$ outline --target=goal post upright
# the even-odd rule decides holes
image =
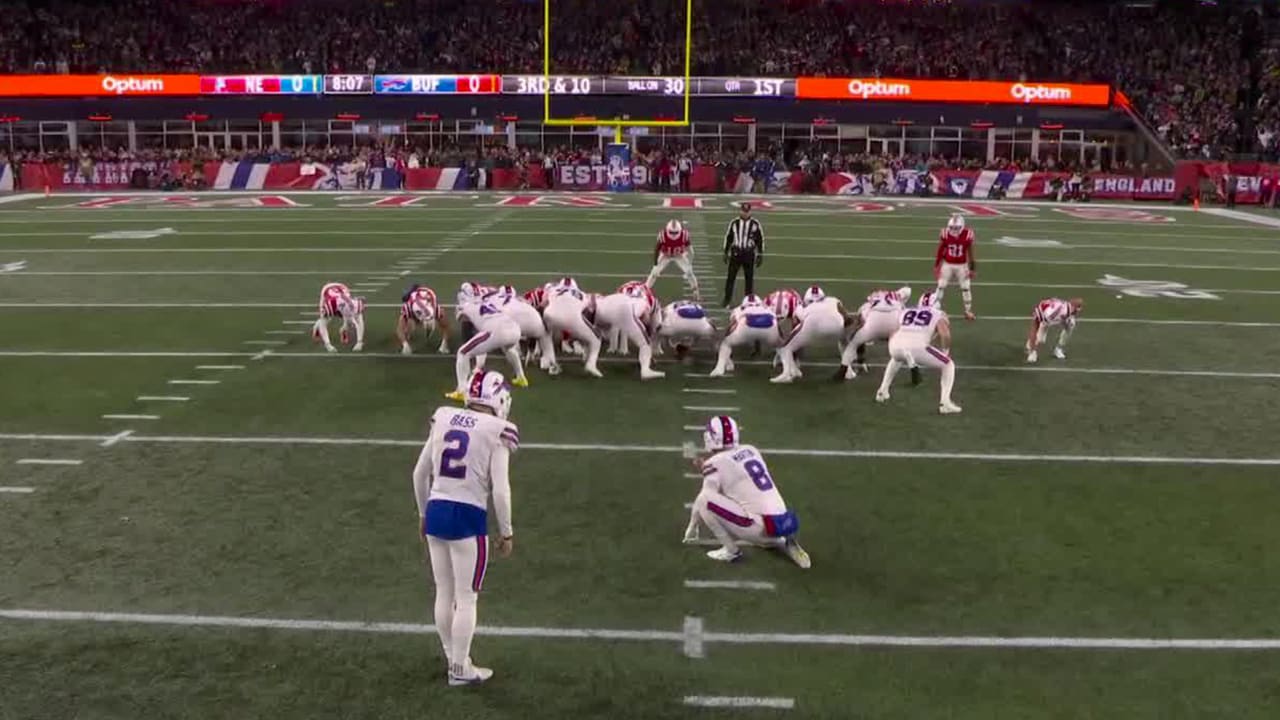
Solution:
[[[601,119],[555,118],[551,114],[551,6],[552,0],[543,0],[544,19],[543,28],[543,90],[544,108],[543,121],[545,125],[555,127],[610,126],[615,129],[615,142],[622,143],[623,127],[687,127],[690,123],[690,116],[692,25],[693,0],[686,0],[686,17],[684,37],[683,88],[683,117],[679,120],[647,120]]]

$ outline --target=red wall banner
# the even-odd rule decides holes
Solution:
[[[200,79],[198,75],[144,74],[119,74],[115,75],[0,75],[0,97],[48,97],[147,96],[179,96],[200,94]]]

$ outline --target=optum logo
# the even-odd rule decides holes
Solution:
[[[908,97],[912,94],[911,86],[906,83],[892,83],[879,80],[867,81],[859,79],[849,81],[848,90],[850,95],[860,97],[864,99],[886,97]]]
[[[158,78],[141,78],[133,77],[117,78],[109,75],[102,78],[102,89],[107,92],[119,95],[134,93],[158,93],[163,92],[165,88],[163,80]]]
[[[1015,83],[1010,90],[1012,97],[1025,103],[1032,103],[1042,101],[1070,101],[1072,97],[1072,91],[1069,87],[1038,85],[1027,85],[1020,83]]]

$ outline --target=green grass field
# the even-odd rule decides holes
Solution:
[[[1010,207],[1022,215],[971,218],[979,237],[975,323],[955,322],[958,416],[937,416],[937,376],[912,389],[903,374],[888,405],[871,400],[880,374],[834,385],[834,347],[806,354],[803,382],[775,387],[767,361],[740,362],[734,378],[711,381],[709,348],[684,367],[664,358],[665,380],[640,383],[634,360],[608,359],[596,381],[571,360],[557,378],[533,370],[512,411],[525,443],[512,461],[517,552],[490,565],[473,656],[499,674],[484,688],[446,689],[409,480],[427,419],[453,381],[453,361],[422,339],[414,356],[400,356],[392,333],[402,288],[416,280],[450,298],[460,281],[509,282],[524,289],[566,273],[602,293],[648,272],[653,236],[667,217],[681,216],[693,229],[704,296],[720,297],[719,234],[733,213],[727,198],[708,198],[704,209],[666,210],[654,196],[618,197],[596,206],[500,207],[495,196],[430,196],[412,207],[360,207],[377,197],[292,196],[296,208],[70,207],[85,198],[25,198],[0,207],[0,718],[1275,718],[1280,711],[1280,454],[1274,436],[1280,417],[1280,248],[1275,227],[1153,206],[1168,222],[1078,219],[1048,207]],[[877,285],[929,286],[936,233],[952,208],[926,203],[855,213],[847,200],[794,199],[760,211],[769,248],[758,291],[820,283],[853,308]],[[747,440],[762,447],[815,563],[807,573],[761,550],[728,567],[679,542],[699,480],[689,479],[683,445],[718,407],[733,408]],[[371,305],[365,353],[324,354],[306,333],[324,281],[360,286]],[[1033,304],[1049,296],[1083,296],[1086,311],[1062,362],[1043,347],[1039,365],[1026,366],[1021,349]],[[766,700],[782,707],[709,708],[686,705],[687,695]],[[686,588],[689,581],[755,582],[768,589]],[[148,240],[94,235],[162,228],[174,231]],[[665,300],[682,294],[678,274],[658,283]]]

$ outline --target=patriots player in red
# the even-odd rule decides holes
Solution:
[[[670,220],[659,234],[654,249],[654,265],[644,284],[652,288],[661,272],[670,264],[675,263],[682,273],[695,299],[700,301],[700,293],[696,276],[692,266],[692,250],[688,231],[679,220]]]
[[[940,295],[951,282],[957,282],[961,287],[965,320],[974,320],[975,316],[972,310],[971,280],[976,276],[976,263],[973,246],[976,239],[972,229],[966,227],[963,215],[954,213],[950,218],[945,228],[940,232],[939,243],[935,259],[934,274],[938,281],[937,288]]]

